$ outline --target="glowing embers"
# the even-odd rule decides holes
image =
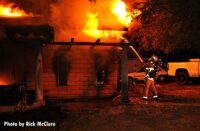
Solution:
[[[32,16],[32,13],[27,14],[29,13],[27,13],[23,10],[18,7],[13,3],[9,3],[11,4],[5,4],[7,5],[0,4],[0,17],[17,17],[28,16]]]

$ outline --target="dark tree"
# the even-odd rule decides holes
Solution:
[[[128,38],[131,42],[135,42],[139,43],[140,47],[147,50],[152,50],[156,51],[161,50],[165,52],[171,52],[174,50],[184,50],[186,49],[192,51],[190,52],[198,51],[200,47],[200,1],[198,0],[148,0],[145,4],[142,9],[142,15],[138,18],[141,22],[141,26],[137,28],[129,29],[129,32],[127,34]]]

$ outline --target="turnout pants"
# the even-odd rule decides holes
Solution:
[[[158,96],[157,90],[155,85],[155,81],[150,79],[147,79],[145,88],[144,93],[144,97],[147,98],[148,98],[149,90],[151,90],[153,94],[153,96]]]

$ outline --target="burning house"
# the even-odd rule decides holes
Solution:
[[[17,8],[11,11],[5,11],[5,5],[0,5],[0,17],[1,15],[0,30],[1,41],[0,56],[1,60],[0,67],[0,86],[18,84],[22,84],[26,85],[26,90],[34,90],[38,101],[43,100],[43,97],[70,98],[88,98],[109,97],[114,95],[118,92],[119,77],[122,72],[126,72],[126,59],[121,59],[127,53],[126,44],[123,40],[123,34],[135,17],[136,17],[142,13],[138,10],[133,10],[129,12],[126,10],[126,6],[124,2],[120,0],[107,1],[104,9],[105,2],[101,1],[84,1],[81,6],[76,0],[73,3],[69,2],[67,8],[64,6],[66,1],[62,1],[51,5],[51,9],[52,14],[48,21],[41,17],[43,16],[36,16],[32,13],[29,14],[24,11]],[[127,80],[126,76],[122,76],[122,81]],[[71,11],[76,11],[75,16]],[[77,9],[77,5],[83,7]],[[75,6],[77,10],[73,10]],[[106,18],[102,16],[106,14]]]

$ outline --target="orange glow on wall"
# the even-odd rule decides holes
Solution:
[[[2,79],[0,81],[0,86],[10,85],[14,84],[12,80]]]

